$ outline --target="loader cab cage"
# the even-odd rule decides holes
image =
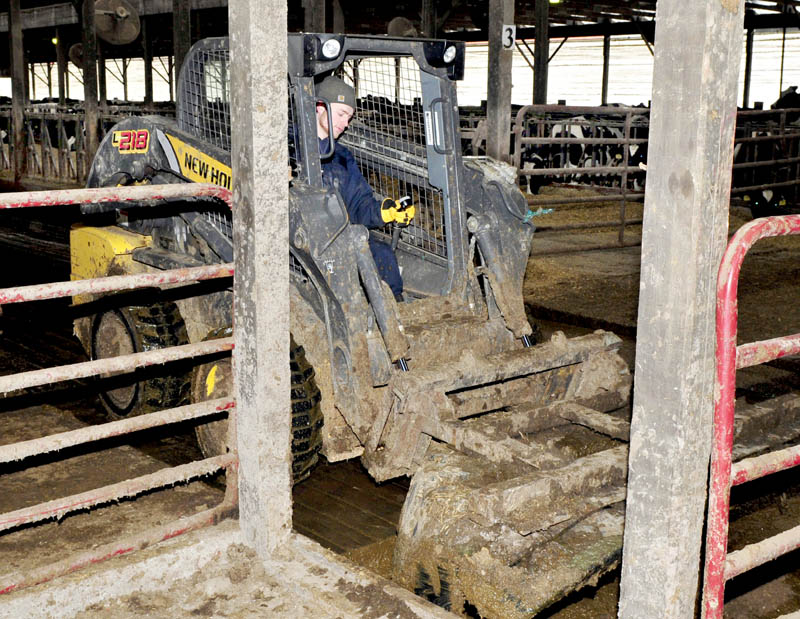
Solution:
[[[353,122],[339,140],[353,153],[362,173],[369,183],[377,198],[410,196],[418,209],[414,223],[403,231],[402,242],[443,258],[447,257],[445,200],[443,188],[431,186],[428,171],[430,164],[427,153],[425,116],[420,68],[412,56],[400,57],[358,57],[345,60],[338,72],[341,78],[356,89],[356,111]],[[391,229],[372,233],[387,236]]]
[[[447,271],[447,276],[427,291],[442,294],[458,286],[456,274],[463,272],[462,260],[465,248],[463,212],[459,187],[460,155],[455,146],[458,130],[457,106],[453,81],[463,78],[464,44],[440,40],[423,40],[370,36],[344,37],[337,35],[290,35],[289,52],[290,69],[299,77],[319,79],[332,72],[354,87],[356,94],[356,113],[347,131],[338,140],[350,150],[377,198],[410,196],[417,207],[416,218],[400,235],[400,245],[405,252]],[[341,52],[326,56],[324,48],[334,42],[341,46]],[[370,232],[389,240],[389,229]]]
[[[230,55],[227,37],[205,39],[194,45],[181,69],[178,85],[176,114],[179,127],[200,137],[212,144],[229,152],[231,148],[230,141],[231,130],[229,74]]]
[[[463,76],[464,52],[463,44],[444,41],[425,41],[379,37],[345,37],[333,35],[289,34],[288,112],[289,118],[289,157],[291,166],[312,184],[320,183],[312,166],[297,165],[305,153],[316,154],[316,135],[312,133],[315,100],[308,96],[315,81],[333,72],[355,88],[357,109],[354,120],[338,142],[350,150],[377,198],[410,196],[417,207],[416,217],[412,225],[403,230],[399,243],[408,251],[447,266],[455,243],[463,243],[461,238],[451,239],[448,232],[460,226],[457,184],[454,178],[457,167],[455,97],[455,88],[448,83]],[[227,37],[201,40],[192,48],[181,71],[178,90],[177,118],[181,128],[230,152],[229,48]],[[339,41],[340,51],[333,60],[324,56],[321,45],[331,39]],[[391,231],[387,229],[371,233],[388,239]],[[450,264],[449,287],[456,269]]]

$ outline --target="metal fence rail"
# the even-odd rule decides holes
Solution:
[[[736,370],[787,356],[800,353],[800,334],[736,346],[738,316],[737,309],[738,279],[743,259],[754,243],[763,238],[800,234],[800,215],[756,219],[740,228],[731,240],[723,257],[717,280],[717,312],[716,317],[717,347],[714,431],[711,466],[703,600],[703,618],[722,618],[725,582],[735,576],[800,547],[800,526],[732,553],[727,554],[730,496],[731,487],[800,464],[800,448],[793,447],[732,463]]]
[[[225,497],[219,505],[188,517],[94,549],[86,553],[50,564],[28,573],[5,575],[6,582],[0,582],[0,594],[43,582],[105,559],[127,553],[188,531],[214,523],[236,511],[238,503],[236,475],[238,458],[234,444],[229,453],[174,467],[167,467],[153,473],[0,515],[0,532],[60,517],[75,511],[99,506],[224,470],[227,478]],[[233,416],[236,404],[229,397],[152,413],[128,419],[56,434],[0,447],[0,463],[23,461],[27,458],[142,430],[226,413]],[[230,208],[232,196],[228,190],[214,185],[182,184],[178,185],[128,187],[5,194],[0,197],[0,209],[6,209],[88,203],[118,203],[135,202],[140,205],[154,205],[187,198],[225,202]],[[228,351],[233,347],[232,337],[103,359],[0,377],[0,396],[6,396],[23,388],[113,372],[130,370],[152,364]],[[230,264],[176,270],[144,275],[133,275],[0,289],[0,304],[65,297],[88,292],[110,292],[156,285],[171,285],[232,276],[233,268]]]

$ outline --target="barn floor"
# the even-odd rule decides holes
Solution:
[[[529,312],[547,335],[558,329],[572,335],[599,328],[613,330],[624,339],[622,354],[634,368],[639,250],[634,248],[531,257],[524,289]],[[356,462],[322,464],[311,478],[294,489],[294,530],[380,575],[388,575],[395,527],[408,485],[403,480],[375,485]],[[220,484],[211,479],[72,517],[40,527],[20,530],[0,538],[0,552],[6,560],[0,590],[11,575],[26,572],[42,556],[59,557],[78,548],[97,545],[124,532],[208,507],[221,500]],[[12,466],[0,469],[0,513],[69,492],[74,492],[159,468],[164,461],[172,465],[198,456],[190,430],[178,436],[153,436],[130,443],[106,444],[102,452],[73,454],[68,466],[42,459],[31,471]],[[800,238],[760,242],[746,261],[740,284],[740,342],[800,332],[800,314],[795,307],[800,287]],[[71,315],[65,302],[49,302],[5,307],[0,322],[0,374],[82,360],[83,353],[71,333]],[[0,443],[6,444],[104,419],[91,382],[4,401],[0,413]],[[790,475],[768,483],[736,489],[730,545],[735,548],[796,525],[800,517],[800,484]],[[68,253],[56,226],[33,225],[22,231],[16,223],[0,220],[0,258],[8,265],[24,265],[6,272],[4,286],[68,278]],[[800,609],[800,554],[791,554],[729,584],[726,617],[770,617]],[[753,401],[798,390],[798,366],[789,359],[777,365],[739,373],[739,395]],[[612,574],[599,587],[567,599],[545,616],[564,618],[616,616],[618,577]],[[597,231],[590,234],[575,232],[567,234],[544,233],[536,237],[535,252],[615,238],[614,231]],[[109,615],[100,605],[95,616],[136,616],[136,608],[152,616],[170,608],[168,599],[127,599],[114,608],[132,612]],[[212,616],[223,609],[188,603],[185,592],[172,591],[186,600],[187,616]],[[743,211],[733,210],[733,228],[747,218]],[[237,588],[231,584],[223,591],[227,595]]]

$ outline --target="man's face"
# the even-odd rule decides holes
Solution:
[[[347,128],[353,117],[354,113],[354,109],[346,104],[333,102],[330,106],[331,110],[331,120],[333,127],[333,138],[337,139]],[[318,134],[320,138],[328,137],[330,133],[328,123],[328,116],[326,107],[321,104],[317,104],[316,109],[318,128]]]

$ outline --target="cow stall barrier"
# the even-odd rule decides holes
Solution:
[[[751,204],[751,208],[758,213],[759,207],[769,213],[770,207],[800,206],[800,125],[796,124],[800,116],[800,109],[777,109],[773,110],[742,110],[738,112],[734,148],[733,176],[731,194]]]
[[[732,463],[736,375],[736,370],[761,364],[783,357],[800,353],[800,333],[736,346],[738,317],[737,302],[738,280],[743,259],[754,243],[763,238],[800,234],[800,215],[755,219],[738,230],[729,243],[720,266],[717,282],[716,336],[717,340],[715,404],[704,578],[702,612],[705,619],[722,618],[726,581],[800,547],[800,526],[732,552],[727,552],[730,498],[731,487],[800,465],[800,444]]]
[[[537,228],[540,233],[611,228],[617,231],[616,243],[571,247],[569,251],[639,245],[639,239],[632,240],[624,238],[628,227],[641,225],[641,218],[629,218],[628,203],[644,201],[644,172],[642,156],[646,149],[649,108],[607,106],[601,107],[530,105],[520,108],[514,121],[513,132],[514,153],[512,162],[523,185],[527,184],[530,195],[537,193],[543,179],[593,190],[594,196],[559,197],[528,195],[528,202],[533,212],[565,205],[590,205],[619,203],[618,217],[611,220],[559,225],[545,225]]]
[[[40,104],[33,104],[25,109],[23,115],[23,136],[25,159],[25,178],[48,181],[63,184],[84,184],[92,161],[86,151],[85,129],[86,117],[83,110],[68,106],[44,106]],[[174,117],[174,108],[141,105],[111,106],[101,106],[98,122],[98,139],[102,139],[116,123],[127,117],[154,114],[164,117]],[[0,170],[13,173],[13,158],[11,154],[11,145],[13,141],[12,111],[10,106],[0,106]]]
[[[177,466],[164,468],[153,473],[9,512],[0,515],[0,534],[25,525],[61,518],[76,511],[103,505],[188,481],[224,470],[226,474],[226,492],[220,505],[177,520],[23,573],[7,574],[0,578],[0,594],[41,583],[109,558],[129,553],[183,533],[213,524],[236,512],[238,505],[237,483],[238,455],[232,444],[229,453]],[[236,406],[233,398],[221,398],[11,444],[0,447],[0,464],[19,462],[32,457],[139,431],[225,413],[232,417]],[[198,184],[168,185],[15,193],[0,195],[0,209],[106,203],[146,205],[151,206],[186,199],[223,202],[231,207],[231,192],[218,186]],[[233,347],[233,337],[36,370],[0,377],[0,395],[6,397],[27,388],[111,373],[126,372],[147,366],[231,351]],[[0,290],[0,305],[73,296],[77,294],[113,292],[148,287],[190,283],[233,276],[233,264],[222,264],[158,272],[14,287]]]
[[[606,214],[588,215],[579,223],[545,223],[537,228],[540,234],[604,228],[617,230],[617,241],[600,245],[594,244],[544,253],[609,248],[639,244],[638,228],[642,218],[630,216],[630,204],[644,201],[649,135],[649,109],[644,107],[604,106],[599,107],[547,105],[529,105],[518,109],[512,128],[512,161],[522,188],[529,190],[528,202],[534,215],[568,205],[584,209],[619,205],[619,215],[611,218]],[[800,208],[800,109],[775,109],[771,110],[740,110],[737,115],[732,172],[731,195],[741,204],[748,206],[756,217],[786,213],[787,209]],[[556,194],[536,195],[541,185],[554,183],[581,191],[585,194],[566,197]],[[474,112],[470,118],[471,126],[480,122]]]

